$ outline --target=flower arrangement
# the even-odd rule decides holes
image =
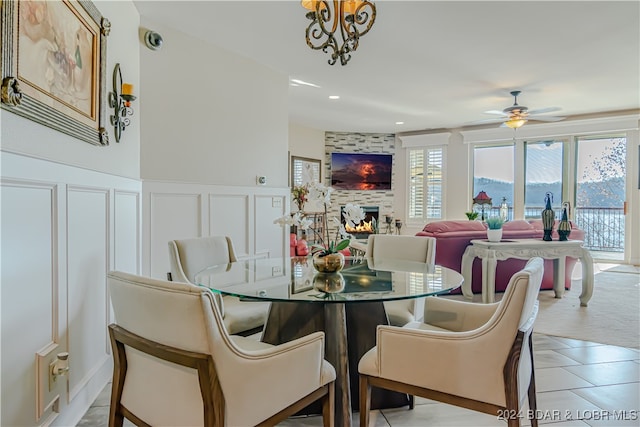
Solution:
[[[504,222],[504,220],[497,216],[493,216],[495,217],[490,217],[486,219],[487,228],[492,230],[501,229]]]
[[[347,233],[345,227],[338,218],[333,218],[333,224],[337,226],[336,238],[332,240],[328,225],[327,211],[331,204],[331,195],[333,189],[318,182],[314,182],[306,186],[307,193],[304,196],[306,200],[311,200],[324,206],[324,231],[322,234],[318,233],[320,243],[311,246],[311,252],[320,257],[340,252],[349,246],[351,235]],[[304,230],[310,229],[313,224],[312,220],[305,217],[303,210],[292,214],[275,219],[274,223],[282,225],[294,225],[299,227]],[[364,210],[356,204],[347,203],[342,213],[346,223],[353,227],[360,223],[365,217]]]
[[[307,195],[309,192],[307,185],[299,185],[293,187],[291,191],[293,199],[297,206],[299,211],[303,211],[304,205],[307,200]]]

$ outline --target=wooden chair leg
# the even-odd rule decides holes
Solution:
[[[110,427],[123,427],[124,417],[122,409],[121,400],[127,368],[127,360],[124,345],[116,340],[111,329],[109,329],[110,339],[113,353],[114,361],[113,375],[108,425]]]
[[[335,421],[335,385],[332,381],[328,386],[328,393],[323,397],[322,402],[323,427],[334,427]]]
[[[530,334],[529,339],[529,352],[531,363],[531,374],[529,386],[528,391],[528,400],[531,417],[531,427],[538,427],[537,410],[537,404],[535,382],[535,375],[534,356],[533,349],[532,334]]]
[[[369,383],[368,376],[364,375],[360,375],[360,382],[359,386],[360,392],[360,402],[359,406],[360,416],[360,427],[367,427],[369,424],[369,419],[371,403],[371,387]]]

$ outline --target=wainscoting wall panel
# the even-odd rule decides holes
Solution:
[[[237,257],[244,257],[248,256],[252,253],[250,249],[250,233],[246,233],[249,226],[249,207],[250,203],[249,198],[246,194],[232,194],[228,195],[220,194],[210,194],[209,199],[209,225],[210,235],[222,235],[230,237],[234,245],[234,249]]]
[[[279,197],[263,195],[256,195],[254,204],[255,208],[255,242],[254,253],[257,255],[266,255],[270,257],[279,256],[283,256],[282,251],[284,247],[288,250],[288,245],[285,245],[285,239],[288,244],[289,241],[287,233],[283,240],[282,227],[277,225],[273,226],[273,220],[284,215],[283,206],[289,206],[289,201],[283,197]],[[264,226],[269,219],[271,220],[271,226]]]
[[[67,316],[69,353],[74,355],[73,368],[69,373],[70,399],[74,398],[79,391],[91,378],[108,357],[107,331],[104,326],[109,323],[107,305],[106,273],[110,264],[109,253],[109,189],[68,186],[67,205],[68,240],[67,244],[68,264],[68,307]]]
[[[114,269],[122,271],[140,271],[140,247],[141,243],[140,222],[141,207],[140,204],[141,194],[137,192],[115,191],[114,194],[114,232],[113,263]],[[131,221],[130,218],[138,218],[136,222]]]
[[[290,197],[289,188],[253,187],[239,187],[186,183],[151,181],[143,181],[143,217],[146,221],[143,225],[143,274],[158,278],[165,278],[170,266],[167,245],[168,240],[219,235],[226,235],[231,237],[238,256],[245,257],[261,256],[266,257],[281,257],[288,253],[288,244],[285,251],[285,238],[288,234],[288,230],[272,222],[288,211]]]
[[[55,260],[56,234],[56,185],[16,180],[2,180],[2,240],[1,298],[2,398],[2,417],[0,425],[34,425],[36,387],[35,352],[49,344],[58,342],[58,285]]]
[[[148,223],[149,234],[155,242],[165,243],[147,246],[152,259],[156,261],[155,266],[150,275],[148,269],[145,274],[161,279],[166,279],[166,275],[170,270],[168,247],[168,241],[178,239],[198,236],[202,225],[202,195],[193,192],[180,194],[174,192],[162,193],[158,192],[149,195],[149,209],[143,208],[143,217]],[[146,223],[143,229],[147,229]]]
[[[141,185],[140,181],[16,154],[0,151],[2,212],[1,221],[1,334],[1,426],[35,425],[68,426],[76,424],[111,377],[111,360],[107,337],[107,324],[112,320],[106,285],[106,271],[116,268],[133,273],[140,273],[141,257],[140,239]],[[60,397],[56,404],[43,410],[36,410],[49,403],[37,395],[36,379],[44,379],[48,390],[48,365],[37,369],[36,353],[51,347],[56,353],[69,351],[70,370],[68,375],[57,379],[55,391]]]

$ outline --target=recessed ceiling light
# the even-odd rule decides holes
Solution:
[[[319,88],[321,87],[317,85],[312,83],[307,82],[297,79],[291,79],[290,81],[292,86],[299,85],[309,86],[312,87]]]
[[[340,99],[340,96],[336,95],[332,95],[328,97],[330,98],[329,99],[335,100]]]
[[[394,123],[397,125],[402,125],[405,123],[402,121],[398,121]]]

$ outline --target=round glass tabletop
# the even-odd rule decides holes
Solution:
[[[212,266],[197,273],[195,277],[195,283],[225,295],[232,295],[245,299],[269,301],[328,302],[365,302],[407,299],[448,293],[462,284],[463,278],[461,274],[445,267],[417,262],[396,260],[375,260],[368,258],[360,258],[346,257],[345,267],[338,273],[319,273],[315,271],[310,257],[294,257],[290,258],[261,258],[242,260],[226,264]]]

